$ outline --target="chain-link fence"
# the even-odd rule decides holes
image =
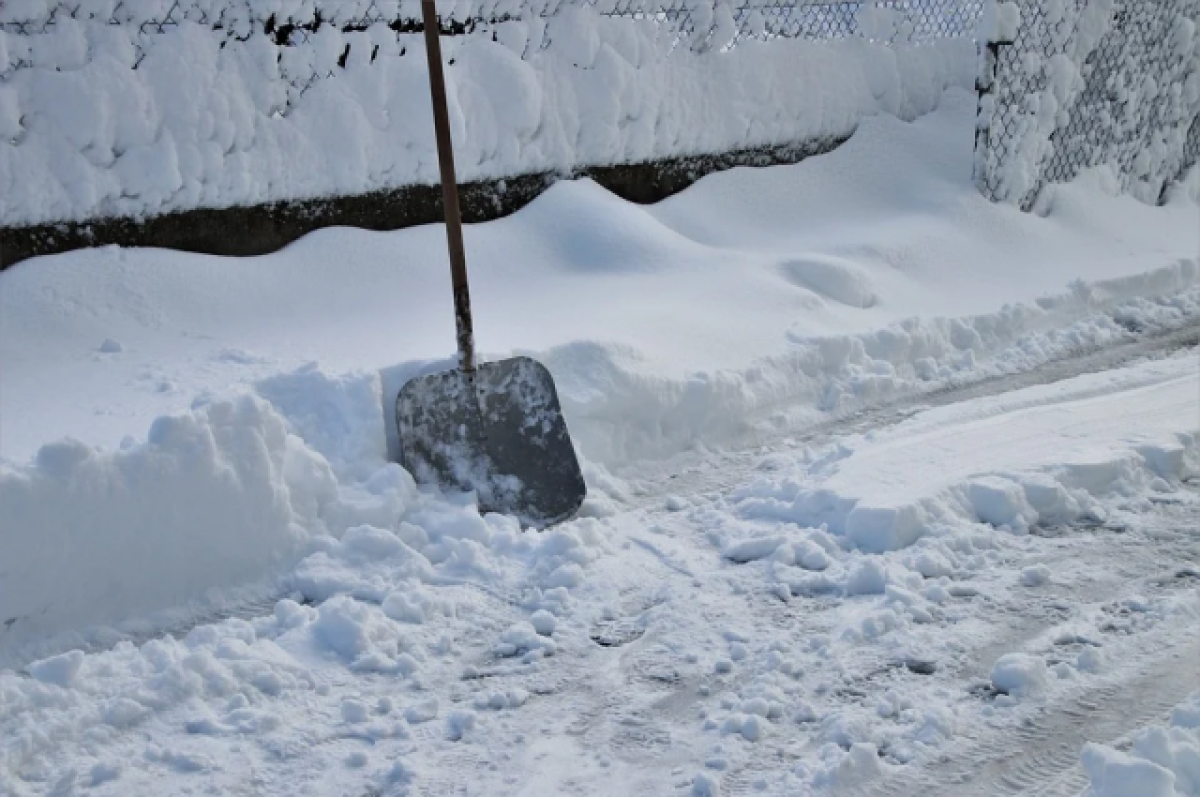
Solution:
[[[418,0],[67,0],[48,4],[46,12],[24,17],[11,1],[0,0],[0,32],[10,33],[7,62],[0,57],[0,83],[18,70],[38,66],[55,69],[53,46],[39,47],[39,40],[51,37],[66,23],[113,26],[124,30],[133,48],[132,68],[137,69],[160,35],[187,23],[206,26],[220,39],[222,48],[263,43],[275,50],[281,78],[288,84],[288,106],[319,81],[334,76],[354,58],[372,62],[381,55],[404,56],[409,37],[423,30]],[[744,41],[782,38],[831,41],[860,36],[874,42],[923,44],[940,39],[973,37],[984,0],[878,0],[874,2],[831,2],[823,0],[458,0],[437,3],[444,35],[482,35],[514,41],[524,58],[553,46],[554,29],[549,21],[580,9],[613,19],[654,27],[672,49],[682,47],[694,51],[734,48]],[[317,45],[331,30],[341,35],[335,53]]]
[[[1093,166],[1111,167],[1124,189],[1147,201],[1158,201],[1169,184],[1200,158],[1200,41],[1197,37],[1200,0],[1019,0],[1020,24],[1014,41],[991,44],[983,77],[976,181],[981,191],[991,199],[1012,202],[1030,210],[1045,184],[1068,181]]]

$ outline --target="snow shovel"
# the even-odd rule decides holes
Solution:
[[[420,482],[476,493],[480,510],[514,515],[525,524],[541,528],[571,517],[585,498],[586,488],[550,373],[543,365],[525,356],[494,362],[476,363],[465,256],[439,38],[439,25],[433,0],[421,0],[453,290],[459,364],[457,369],[414,378],[401,387],[395,404],[402,465]]]

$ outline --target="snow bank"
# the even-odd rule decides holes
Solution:
[[[0,274],[1,454],[18,462],[0,466],[0,539],[16,566],[0,580],[0,620],[13,619],[0,645],[215,597],[207,591],[265,578],[316,602],[339,592],[379,606],[386,619],[411,625],[443,615],[439,602],[412,586],[426,578],[500,579],[528,543],[518,529],[470,511],[463,496],[443,507],[417,490],[406,472],[386,462],[393,396],[406,377],[442,366],[453,337],[442,230],[431,226],[387,235],[340,230],[314,235],[276,255],[239,261],[158,251],[105,249],[45,259]],[[1028,368],[1068,354],[1194,323],[1200,312],[1195,253],[1194,202],[1188,195],[1157,209],[1070,185],[1044,218],[984,201],[969,183],[971,95],[957,90],[934,113],[911,124],[876,116],[837,152],[796,166],[724,172],[651,209],[623,203],[588,182],[559,183],[520,215],[467,229],[480,342],[489,357],[532,352],[552,368],[593,491],[585,513],[600,517],[636,493],[604,470],[697,447],[769,439],[878,401]],[[848,561],[847,553],[906,545],[928,530],[927,498],[951,521],[1023,527],[1092,512],[1088,496],[1185,472],[1195,445],[1157,437],[1102,450],[1097,467],[1046,472],[1046,463],[981,461],[978,471],[908,487],[897,499],[862,494],[847,480],[824,494],[814,482],[849,472],[868,451],[820,453],[793,461],[760,494],[739,496],[738,533],[719,543],[729,561],[769,561],[785,575],[772,587],[879,594],[912,588],[888,570]],[[595,545],[549,537],[528,577],[547,604],[585,581]],[[958,559],[916,546],[912,557],[922,573],[946,574]],[[770,513],[812,528],[749,534]],[[858,483],[886,483],[910,464],[877,469]],[[527,634],[510,643],[514,658],[536,653]],[[120,444],[123,436],[149,429],[149,442]],[[66,433],[87,442],[41,445]],[[694,511],[690,501],[676,501],[679,516]],[[211,396],[181,415],[196,394]],[[871,622],[874,634],[894,620]]]
[[[14,662],[21,672],[0,665],[0,791],[20,793],[47,767],[57,769],[65,740],[131,731],[145,740],[137,753],[141,764],[120,772],[120,790],[131,788],[140,779],[203,772],[210,778],[243,777],[221,754],[222,738],[306,746],[312,742],[312,722],[290,722],[288,703],[313,705],[339,725],[329,753],[358,769],[372,759],[337,747],[342,739],[369,744],[371,758],[390,741],[407,742],[425,732],[417,727],[443,717],[446,736],[455,741],[471,734],[477,715],[457,704],[442,709],[436,689],[452,667],[458,684],[489,674],[536,673],[537,663],[556,654],[555,625],[572,614],[572,601],[587,568],[609,548],[610,531],[595,519],[579,519],[546,532],[524,531],[510,518],[478,515],[473,508],[422,495],[404,512],[347,530],[339,537],[313,536],[310,551],[279,585],[293,595],[266,606],[258,616],[199,625],[182,635],[157,637],[138,645],[109,639],[100,652],[68,651],[30,662],[24,656],[34,648],[17,649],[0,639],[0,662]],[[530,697],[529,692],[512,685],[478,691],[469,704],[482,711],[518,710]],[[349,677],[385,674],[377,701],[343,691]],[[129,588],[153,587],[137,570],[120,571]],[[472,649],[490,638],[492,654],[461,659],[459,647]],[[325,792],[345,786],[345,771],[335,766]],[[162,563],[143,558],[142,565],[169,576]],[[255,545],[244,528],[236,550]],[[242,404],[265,412],[259,401],[247,399]],[[55,776],[60,785],[74,779],[75,774]],[[79,771],[80,785],[87,785],[88,769]],[[226,792],[235,784],[210,782]]]
[[[396,34],[381,22],[351,34],[326,23],[302,45],[280,46],[256,31],[243,41],[188,19],[148,35],[136,23],[111,25],[99,19],[61,19],[40,34],[0,33],[0,154],[0,225],[19,225],[357,193],[437,180],[423,45],[419,34]],[[968,38],[936,40],[923,46],[858,37],[829,43],[797,39],[745,40],[729,50],[716,40],[703,51],[675,46],[677,34],[651,19],[610,18],[583,4],[545,20],[506,22],[445,41],[450,114],[460,179],[472,180],[779,144],[850,134],[865,115],[883,112],[911,118],[932,110],[946,86],[971,86],[975,47]]]
[[[1108,345],[1136,333],[1177,328],[1200,318],[1200,265],[1186,260],[1153,273],[1090,284],[1079,282],[1070,293],[1040,299],[1036,304],[1012,304],[998,312],[966,318],[910,318],[866,334],[797,339],[786,354],[762,358],[745,368],[694,373],[686,378],[671,378],[648,367],[635,350],[582,342],[552,349],[540,357],[556,376],[560,399],[577,444],[589,459],[610,464],[677,453],[699,442],[720,442],[754,430],[764,433],[791,425],[814,412],[834,414],[952,383],[1027,370],[1072,352]],[[855,521],[875,523],[864,514]]]
[[[735,492],[737,516],[747,521],[787,520],[802,528],[822,528],[849,548],[877,554],[907,548],[935,530],[965,523],[982,523],[1022,535],[1035,526],[1050,527],[1106,517],[1096,498],[1139,495],[1200,474],[1200,439],[1194,429],[1197,380],[1188,363],[1175,362],[1141,372],[1146,382],[1125,386],[1113,395],[1093,398],[1089,395],[1050,406],[1025,406],[1015,396],[1010,400],[1023,409],[1000,416],[953,420],[951,410],[932,410],[927,416],[952,421],[924,430],[909,423],[824,452],[806,452],[796,457],[796,465]],[[791,565],[795,553],[777,554],[785,539],[727,542],[725,556],[739,561],[774,556]],[[840,574],[825,574],[815,580],[796,570],[796,583],[805,590],[838,582],[851,594],[862,592],[863,576],[852,568]],[[1111,424],[1115,407],[1129,407],[1119,430]],[[882,592],[887,578],[875,573],[869,591]],[[911,463],[913,445],[923,449],[919,468]],[[800,545],[809,546],[812,532],[800,532]],[[826,570],[802,564],[806,570]]]
[[[218,610],[223,603],[236,603],[248,585],[322,604],[313,627],[322,644],[361,671],[412,671],[411,661],[396,656],[394,622],[415,627],[455,611],[422,584],[503,583],[508,558],[525,562],[530,616],[526,634],[505,635],[509,655],[553,652],[555,617],[604,543],[594,520],[583,519],[542,534],[524,532],[513,518],[480,515],[468,498],[419,493],[409,473],[386,459],[378,375],[364,374],[333,378],[309,368],[260,382],[259,390],[279,404],[252,393],[204,403],[186,415],[157,418],[143,444],[128,439],[120,451],[108,452],[71,440],[45,445],[31,464],[0,469],[0,543],[5,551],[6,572],[0,576],[0,662],[27,651],[116,639],[133,628],[124,619],[151,627]],[[65,682],[72,677],[57,660],[42,667],[48,681]],[[289,623],[299,609],[285,608],[280,622]]]
[[[263,400],[249,396],[207,404],[186,415],[158,419],[143,442],[109,453],[70,439],[44,446],[30,465],[0,469],[0,542],[6,565],[0,579],[0,620],[4,645],[64,628],[119,620],[201,598],[208,590],[244,584],[295,560],[309,536],[327,531],[321,513],[336,497],[336,482],[326,462],[287,430],[284,419]]]
[[[1131,750],[1122,752],[1106,745],[1088,743],[1082,752],[1081,761],[1090,785],[1083,797],[1195,797],[1200,794],[1200,694],[1195,694],[1172,711],[1169,726],[1153,725],[1133,733]]]
[[[833,153],[792,166],[724,171],[653,207],[625,203],[589,181],[560,181],[514,216],[465,229],[478,341],[485,358],[530,354],[550,365],[587,458],[610,464],[726,441],[748,429],[773,436],[782,427],[953,381],[1028,368],[1059,356],[1187,323],[1196,311],[1196,201],[1184,193],[1166,207],[1152,207],[1084,185],[1061,186],[1045,216],[1020,214],[982,199],[970,181],[973,93],[948,91],[937,111],[909,124],[884,115],[865,119],[852,139]],[[113,247],[47,258],[5,272],[0,281],[0,355],[7,367],[0,402],[0,455],[23,459],[62,433],[111,447],[205,391],[252,385],[318,360],[309,382],[259,391],[313,417],[342,415],[326,442],[297,414],[298,429],[342,477],[395,421],[345,414],[338,390],[371,392],[370,385],[320,386],[349,372],[385,370],[385,391],[393,396],[405,376],[449,360],[454,336],[443,231],[432,225],[385,234],[339,229],[313,234],[275,255],[242,260]],[[98,351],[107,339],[119,343],[121,351]]]

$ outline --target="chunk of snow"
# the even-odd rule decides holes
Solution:
[[[554,634],[558,621],[556,617],[548,611],[542,610],[536,610],[530,617],[530,622],[535,631],[540,635],[545,636],[550,636]]]
[[[452,711],[447,715],[446,724],[446,735],[448,740],[453,741],[459,741],[463,738],[467,731],[474,727],[476,720],[476,714],[468,710],[457,709]]]
[[[722,552],[724,557],[734,562],[744,563],[766,558],[776,551],[784,542],[784,537],[772,536],[739,540],[726,545]]]
[[[846,591],[848,595],[861,595],[884,594],[888,579],[887,572],[883,565],[876,557],[865,557],[858,560],[850,567],[846,582]]]
[[[700,772],[694,775],[692,782],[691,793],[692,797],[720,797],[721,793],[720,783],[719,779],[707,773]]]
[[[1036,565],[1024,568],[1020,572],[1019,577],[1019,581],[1021,585],[1030,587],[1043,585],[1049,582],[1051,575],[1051,570],[1047,565],[1043,564]]]
[[[69,687],[73,685],[79,673],[85,657],[83,652],[79,650],[74,650],[34,662],[27,667],[31,676],[39,681],[63,687]]]
[[[1107,747],[1088,742],[1084,747],[1081,757],[1083,768],[1091,783],[1087,797],[1179,797],[1175,788],[1176,778],[1171,771],[1150,761],[1133,757]]]
[[[435,698],[431,698],[408,708],[405,712],[405,718],[411,724],[417,724],[430,721],[436,718],[439,712],[439,701]]]
[[[346,723],[352,724],[365,722],[369,716],[369,710],[366,704],[360,700],[350,698],[342,700],[341,709],[341,716]]]
[[[1047,684],[1048,671],[1044,659],[1033,655],[1018,653],[1010,653],[1002,656],[995,662],[991,674],[991,680],[995,688],[1006,694],[1022,697],[1036,694],[1044,690]]]

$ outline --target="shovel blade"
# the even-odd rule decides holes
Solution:
[[[567,519],[577,511],[587,491],[550,373],[539,363],[525,356],[477,365],[472,377],[457,369],[414,378],[400,389],[395,406],[402,465],[420,482],[477,493],[480,510],[516,515],[524,524],[540,528]]]

